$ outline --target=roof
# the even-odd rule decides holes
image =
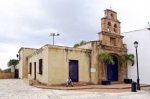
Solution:
[[[45,44],[45,45],[39,48],[40,49],[35,49],[37,50],[28,56],[27,57],[29,58],[38,53],[44,50],[42,49],[45,47],[52,49],[61,49],[66,50],[77,51],[90,52],[92,51],[89,49],[77,48],[64,46],[55,45]]]
[[[19,54],[21,50],[26,49],[37,50],[36,48],[33,48],[21,47],[18,52]]]
[[[126,32],[125,32],[122,34],[129,33],[138,31],[149,30],[150,30],[150,28],[144,28],[142,29],[134,30]]]
[[[110,11],[114,13],[118,13],[116,12],[111,9],[107,9],[104,11]]]

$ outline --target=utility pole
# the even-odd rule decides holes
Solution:
[[[53,32],[54,33],[50,33],[50,35],[48,35],[53,37],[53,46],[54,44],[54,38],[55,36],[59,36],[61,34],[57,33],[57,34]]]

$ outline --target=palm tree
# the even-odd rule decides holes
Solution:
[[[131,64],[132,67],[134,64],[135,59],[134,61],[134,55],[132,54],[123,54],[121,57],[121,62],[127,64]]]
[[[134,55],[132,54],[123,54],[121,57],[121,62],[122,64],[125,63],[127,67],[128,64],[132,64],[130,65],[133,66],[135,61],[134,59]],[[128,69],[126,75],[127,78],[123,80],[126,82],[129,83],[133,82],[132,81],[132,79],[128,79]]]
[[[102,71],[105,71],[105,80],[107,80],[107,64],[111,63],[114,64],[113,57],[111,56],[106,52],[101,52],[99,55],[104,64],[105,67],[103,68],[104,70]]]

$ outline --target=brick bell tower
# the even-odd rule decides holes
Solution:
[[[105,11],[105,15],[101,20],[101,32],[99,32],[99,40],[100,40],[102,45],[112,47],[121,48],[123,47],[123,43],[122,40],[123,36],[120,35],[120,22],[117,18],[117,13],[114,11],[110,9],[106,9]]]
[[[123,36],[121,34],[120,22],[117,18],[117,13],[114,11],[110,9],[106,9],[105,11],[105,15],[102,19],[101,17],[101,32],[99,32],[99,39],[100,43],[98,47],[99,48],[98,53],[102,52],[100,51],[104,51],[106,52],[113,57],[114,63],[113,65],[108,65],[107,63],[107,69],[105,67],[105,71],[103,69],[101,72],[103,73],[99,74],[102,78],[104,77],[111,81],[123,81],[124,78],[126,78],[126,73],[127,69],[125,65],[127,64],[120,64],[121,61],[120,60],[121,56],[127,52],[127,49],[126,44],[123,44]],[[98,67],[104,67],[104,65],[102,64]],[[105,75],[105,73],[106,69],[107,71],[107,75]],[[101,79],[100,77],[99,79]]]

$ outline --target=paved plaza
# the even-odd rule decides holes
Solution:
[[[24,80],[16,79],[1,79],[0,82],[0,99],[150,99],[150,91],[142,91],[144,90],[137,92],[127,92],[117,93],[99,92],[95,92],[79,91],[75,90],[77,91],[54,90],[50,89],[44,89],[36,88],[32,86],[29,86]]]

